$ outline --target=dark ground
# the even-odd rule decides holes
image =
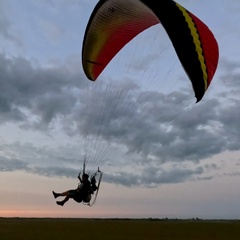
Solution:
[[[186,220],[176,219],[95,219],[72,219],[50,218],[0,218],[0,240],[38,240],[42,239],[46,240],[50,239],[52,240],[56,239],[61,240],[75,239],[118,240],[135,240],[156,240],[154,239],[162,240],[236,240],[240,239],[240,220],[212,220],[190,219]]]

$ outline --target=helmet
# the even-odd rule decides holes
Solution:
[[[83,174],[82,177],[86,179],[90,178],[89,177],[89,175],[87,174]]]

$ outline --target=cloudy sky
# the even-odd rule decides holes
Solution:
[[[86,25],[97,0],[0,0],[0,175],[1,179],[0,216],[35,217],[158,217],[240,218],[240,211],[238,205],[240,197],[239,183],[240,179],[240,112],[239,108],[240,72],[239,63],[240,47],[239,43],[240,31],[239,20],[240,2],[236,0],[223,1],[219,0],[178,0],[181,4],[196,15],[208,25],[213,32],[219,44],[220,56],[218,68],[211,85],[201,102],[196,104],[190,84],[176,57],[168,38],[160,25],[150,29],[138,37],[121,52],[109,66],[96,83],[89,82],[83,73],[81,59],[82,42]],[[70,201],[63,207],[57,206],[50,191],[60,192],[77,187],[77,177],[86,156],[87,162],[87,170],[93,172],[99,165],[104,173],[97,204],[91,208]]]

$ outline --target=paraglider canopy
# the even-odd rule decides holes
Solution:
[[[217,67],[219,55],[217,42],[214,36],[208,27],[197,17],[179,4],[171,0],[100,0],[95,7],[89,20],[85,33],[82,51],[82,62],[84,71],[89,80],[95,81],[108,64],[121,49],[136,36],[143,31],[152,26],[158,24],[162,24],[168,35],[173,45],[177,55],[183,67],[191,82],[198,103],[202,99],[211,82]]]

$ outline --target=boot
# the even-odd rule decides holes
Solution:
[[[65,202],[61,201],[57,201],[56,203],[61,206],[63,206]]]
[[[52,191],[54,198],[56,198],[60,196],[60,194],[58,193],[54,193],[56,192]]]

